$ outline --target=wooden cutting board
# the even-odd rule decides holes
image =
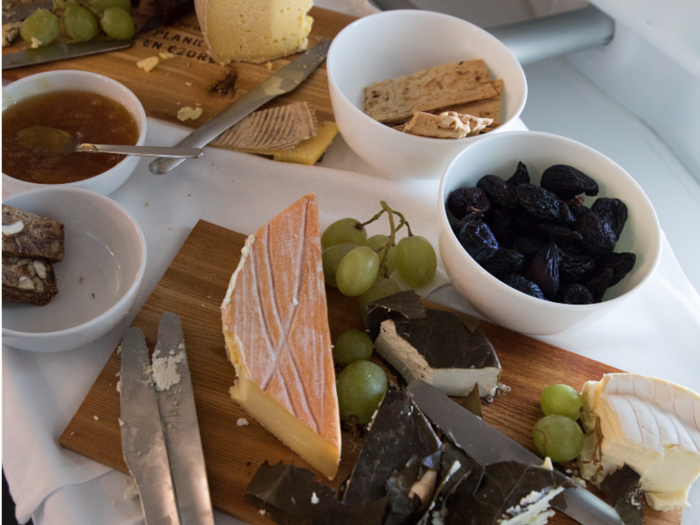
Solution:
[[[136,37],[134,45],[128,49],[34,66],[3,71],[3,79],[15,80],[44,71],[64,69],[84,70],[102,74],[120,82],[133,91],[143,104],[147,116],[191,127],[199,127],[293,59],[295,55],[262,64],[235,63],[221,65],[209,57],[195,13],[191,12],[170,26],[162,27]],[[291,93],[279,97],[264,107],[271,107],[302,101],[310,102],[316,109],[319,122],[334,120],[328,90],[325,61],[301,86]],[[331,39],[344,27],[356,18],[323,8],[314,7],[309,13],[314,19],[308,47],[312,47],[323,39]],[[162,52],[169,52],[176,55],[174,59],[163,60],[149,73],[135,66],[138,61],[157,55]],[[195,107],[200,104],[204,114],[196,120],[178,121],[177,114],[181,107]],[[3,48],[3,55],[26,48],[26,44],[19,37],[12,47]],[[64,35],[56,41],[66,41]]]
[[[273,464],[282,461],[310,469],[307,464],[251,418],[229,398],[228,391],[235,377],[233,368],[227,360],[219,308],[225,295],[230,277],[237,265],[246,236],[201,220],[196,225],[133,323],[143,330],[150,348],[154,349],[160,316],[167,311],[178,313],[182,322],[212,500],[217,509],[252,524],[273,523],[244,501],[243,492],[258,467],[266,460]],[[539,395],[546,386],[555,383],[566,383],[579,390],[586,380],[598,380],[603,374],[620,370],[483,321],[481,327],[495,347],[503,368],[502,381],[513,389],[484,408],[484,419],[535,453],[531,438],[532,425],[540,418]],[[121,451],[119,394],[116,389],[121,358],[115,350],[76,413],[58,441],[66,448],[128,474]],[[348,329],[365,329],[355,299],[344,297],[335,288],[328,288],[328,306],[332,340]],[[342,432],[342,458],[338,474],[331,484],[335,489],[348,477],[361,449],[363,438]],[[681,513],[657,513],[652,511],[647,516],[646,525],[680,524]],[[562,525],[576,523],[560,512],[549,522]],[[237,427],[238,418],[246,418],[250,425]]]

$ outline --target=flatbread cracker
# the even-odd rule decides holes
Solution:
[[[472,102],[465,104],[456,105],[445,109],[445,111],[452,111],[463,114],[467,114],[482,118],[492,118],[494,125],[499,123],[503,85],[504,83],[502,79],[498,79],[491,82],[496,92],[495,96],[477,101]]]
[[[420,136],[436,138],[457,139],[466,137],[470,131],[469,122],[466,123],[455,114],[451,115],[444,114],[436,115],[424,112],[416,112],[411,120],[407,123],[403,129],[404,132]]]
[[[478,59],[443,65],[407,76],[377,82],[365,88],[365,113],[379,122],[398,124],[411,118],[416,111],[433,112],[442,108],[476,101],[496,96],[497,92],[492,85],[484,60]]]

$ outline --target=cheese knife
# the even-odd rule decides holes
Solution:
[[[151,362],[143,333],[135,326],[126,331],[122,342],[121,395],[121,417],[122,447],[126,462],[139,490],[145,519],[148,525],[213,525],[214,521],[188,364],[180,319],[175,313],[165,313],[161,318],[157,342]]]
[[[61,60],[118,50],[129,48],[133,44],[133,40],[94,40],[85,42],[76,42],[60,44],[52,44],[35,48],[29,48],[16,52],[3,55],[2,60],[2,70],[7,70],[21,67],[41,64]]]
[[[434,387],[420,380],[409,383],[408,390],[413,394],[415,402],[428,419],[478,463],[482,465],[503,461],[514,460],[526,464],[542,466],[543,460],[455,402]],[[583,525],[624,525],[616,511],[609,505],[585,489],[577,486],[564,491],[566,505],[557,508]]]
[[[266,103],[278,96],[292,91],[304,81],[325,59],[331,42],[326,40],[318,44],[295,59],[261,83],[216,116],[193,132],[177,145],[181,147],[203,147],[232,126]],[[186,159],[168,159],[160,158],[153,161],[149,166],[150,171],[155,174],[160,175],[168,173]]]

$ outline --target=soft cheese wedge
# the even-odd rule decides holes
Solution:
[[[636,374],[607,374],[598,382],[587,382],[583,387],[584,407],[582,418],[587,433],[583,452],[579,458],[582,476],[598,484],[609,474],[626,464],[641,475],[640,484],[648,502],[654,509],[665,511],[687,506],[687,495],[692,483],[700,474],[700,397],[697,393],[671,382]]]
[[[211,55],[216,60],[222,63],[233,61],[243,61],[260,63],[286,56],[307,49],[308,37],[313,21],[307,14],[313,4],[312,0],[195,0],[196,14]]]
[[[339,463],[341,444],[339,415],[322,265],[317,201],[315,195],[311,194],[300,199],[247,239],[237,268],[233,274],[222,307],[222,320],[228,355],[237,373],[236,383],[230,390],[231,397],[253,417],[312,466],[331,479],[335,476]]]

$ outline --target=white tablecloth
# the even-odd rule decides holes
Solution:
[[[139,499],[126,499],[124,493],[131,482],[129,477],[59,447],[57,441],[123,334],[159,280],[199,218],[246,234],[254,231],[296,199],[313,190],[319,198],[322,228],[339,218],[352,216],[365,220],[377,212],[380,199],[407,214],[413,230],[437,245],[437,181],[419,181],[401,184],[382,178],[377,171],[357,157],[338,136],[319,166],[311,167],[278,163],[248,155],[208,148],[203,159],[187,162],[167,176],[153,176],[147,171],[148,160],[143,160],[130,180],[110,196],[129,210],[143,228],[148,248],[148,262],[143,287],[129,317],[109,334],[84,348],[57,354],[36,354],[2,346],[3,464],[20,522],[33,518],[35,525],[116,524],[143,523]],[[700,392],[700,297],[688,282],[664,238],[662,258],[658,271],[642,290],[607,317],[586,328],[561,335],[541,338],[549,343],[626,370],[659,376]],[[185,129],[149,119],[148,144],[155,145],[175,144],[186,135]],[[437,285],[429,298],[469,313],[475,313],[448,283],[440,267]],[[685,511],[684,524],[700,523],[700,482],[690,494],[694,507]],[[344,10],[358,14],[367,13],[367,4],[358,0]],[[233,518],[217,513],[216,524],[240,523]],[[334,2],[329,0],[320,4],[335,8]]]

